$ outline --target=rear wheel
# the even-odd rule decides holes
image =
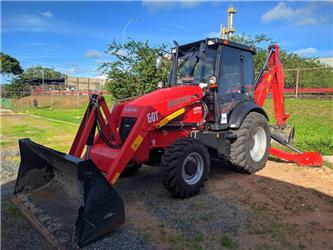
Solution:
[[[199,193],[207,178],[210,162],[208,151],[206,147],[195,139],[186,137],[179,139],[169,146],[162,157],[161,168],[161,179],[163,184],[172,195],[179,198],[185,198],[193,196]]]
[[[263,168],[268,160],[270,141],[270,133],[268,124],[266,118],[262,114],[255,112],[250,112],[246,117],[243,122],[241,126],[236,132],[237,136],[237,140],[232,143],[231,147],[230,160],[234,168],[239,171],[249,173],[253,173]]]

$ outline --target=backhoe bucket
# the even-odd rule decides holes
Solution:
[[[57,248],[74,248],[81,247],[117,228],[124,223],[124,209],[123,202],[119,196],[95,165],[92,160],[83,160],[45,147],[35,143],[28,139],[19,140],[21,161],[14,193],[12,200],[19,208],[31,223]]]

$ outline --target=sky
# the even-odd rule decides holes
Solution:
[[[333,57],[333,2],[269,1],[256,2],[246,1],[239,2],[235,1],[214,2],[190,1],[165,2],[144,0],[132,2],[113,2],[109,1],[97,2],[84,1],[64,2],[55,2],[47,1],[29,2],[1,1],[1,51],[18,59],[24,68],[36,65],[41,65],[54,68],[71,76],[96,77],[104,77],[97,69],[102,62],[112,61],[114,59],[105,53],[108,44],[114,39],[119,42],[126,42],[129,37],[136,40],[149,41],[152,46],[164,43],[172,45],[175,39],[181,44],[210,37],[218,37],[220,24],[227,22],[226,10],[231,3],[237,10],[234,23],[237,33],[245,33],[251,35],[264,33],[271,37],[283,48],[307,57]]]

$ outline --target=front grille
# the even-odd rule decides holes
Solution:
[[[137,119],[138,118],[124,117],[121,119],[120,134],[121,140],[124,142],[128,136],[132,129]]]

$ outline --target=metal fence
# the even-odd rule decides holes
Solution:
[[[333,95],[333,67],[317,67],[313,68],[304,68],[286,69],[284,70],[285,76],[285,96],[292,96],[296,97],[303,96],[301,97],[308,96],[329,96]]]

